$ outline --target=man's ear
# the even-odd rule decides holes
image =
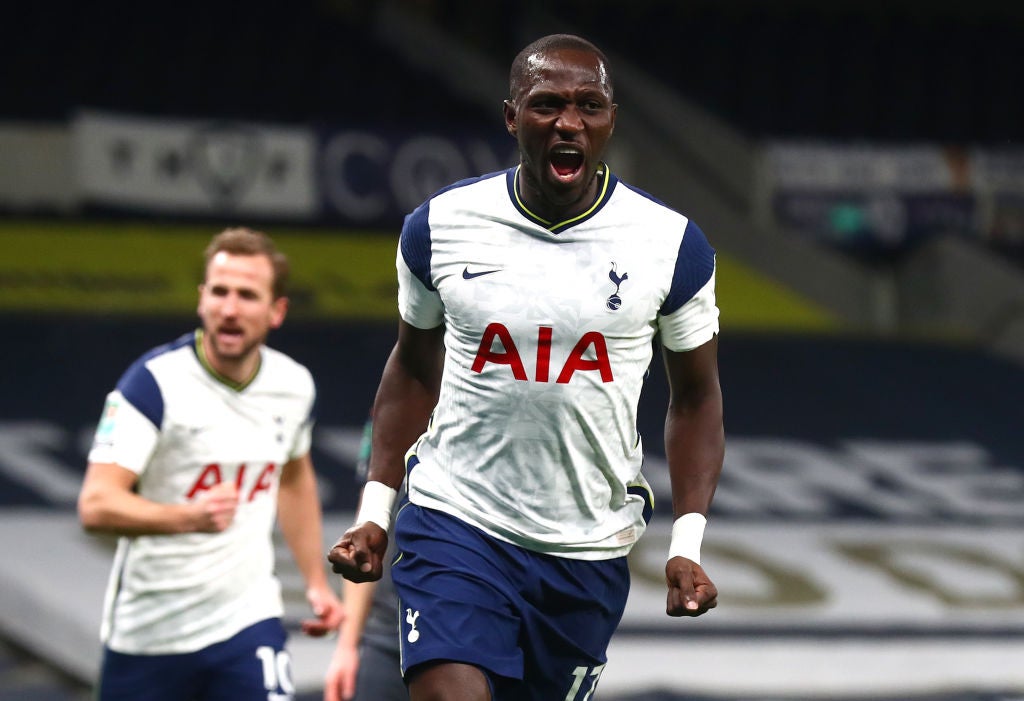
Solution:
[[[270,329],[278,329],[283,323],[287,313],[289,301],[287,297],[279,297],[272,302],[271,312]]]
[[[503,103],[503,109],[506,128],[509,134],[515,137],[517,135],[516,112],[515,106],[511,100],[506,99]]]

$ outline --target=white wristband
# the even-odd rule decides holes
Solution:
[[[692,512],[679,517],[673,524],[671,540],[668,555],[668,559],[679,556],[689,559],[695,563],[700,565],[700,549],[706,524],[706,517],[700,513]]]
[[[392,508],[398,491],[378,481],[367,481],[363,488],[360,504],[355,521],[357,525],[367,521],[371,521],[380,526],[383,530],[387,531],[390,525]]]

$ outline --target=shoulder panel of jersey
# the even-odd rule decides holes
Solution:
[[[680,241],[670,292],[659,310],[660,314],[667,315],[677,310],[690,299],[710,281],[715,271],[715,253],[704,233],[696,223],[679,213],[686,221],[684,233]],[[661,200],[638,188],[622,182],[624,187],[642,197],[671,211],[675,211]]]
[[[158,357],[194,344],[195,338],[194,332],[190,332],[169,343],[157,347],[147,352],[133,363],[124,373],[118,382],[116,387],[123,397],[156,427],[160,429],[163,419],[164,406],[162,392],[148,365],[150,361]]]
[[[464,188],[506,174],[514,169],[504,171],[498,171],[480,176],[459,181],[437,192],[419,206],[405,218],[400,238],[400,253],[411,272],[428,290],[434,291],[435,289],[431,280],[430,270],[431,256],[429,219],[431,202],[453,190]]]
[[[658,313],[668,315],[679,309],[699,292],[711,279],[715,271],[715,252],[707,240],[703,232],[693,221],[689,220],[680,243],[670,292]]]
[[[258,381],[269,383],[271,389],[279,389],[308,397],[310,404],[307,422],[312,422],[315,418],[316,411],[317,393],[315,381],[308,368],[286,354],[268,346],[262,346],[262,366]]]

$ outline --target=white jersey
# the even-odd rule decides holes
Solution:
[[[641,471],[643,455],[636,424],[638,399],[652,358],[654,337],[673,352],[693,349],[710,340],[719,330],[714,291],[715,254],[700,229],[685,217],[605,172],[599,173],[600,195],[591,210],[560,224],[542,220],[524,208],[516,188],[517,168],[458,183],[434,196],[406,217],[397,258],[400,315],[418,329],[446,324],[444,372],[439,399],[428,428],[409,452],[409,493],[411,502],[452,514],[501,539],[532,550],[578,559],[603,559],[625,555],[644,531],[654,500]]]
[[[115,463],[138,474],[137,492],[144,498],[161,503],[188,503],[221,481],[233,481],[239,488],[239,506],[232,524],[224,532],[126,537],[120,538],[106,596],[101,637],[112,650],[131,654],[160,654],[192,652],[227,639],[255,622],[283,615],[280,585],[275,576],[272,536],[280,475],[284,464],[309,452],[315,389],[309,370],[281,353],[262,346],[260,369],[245,387],[233,386],[203,362],[197,332],[150,352],[129,367],[109,396],[89,456],[89,462]]]

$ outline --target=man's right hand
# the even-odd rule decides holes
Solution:
[[[388,543],[388,533],[373,521],[367,521],[349,528],[331,549],[327,557],[331,563],[333,571],[354,582],[362,582],[375,581],[381,578],[383,571],[383,559]]]
[[[237,510],[239,499],[238,489],[233,482],[222,482],[202,493],[194,503],[195,531],[211,533],[221,532],[227,529],[232,523]]]

